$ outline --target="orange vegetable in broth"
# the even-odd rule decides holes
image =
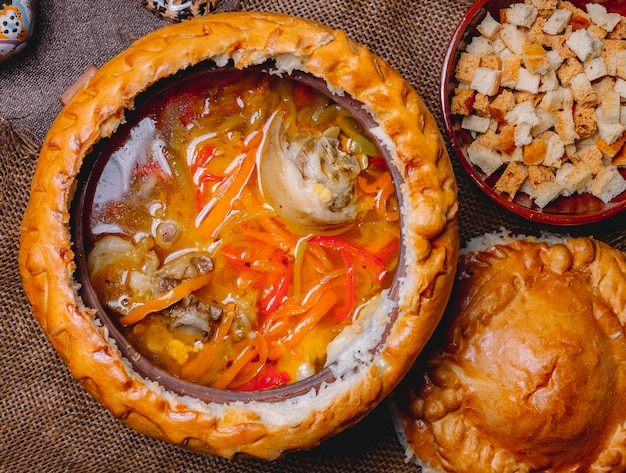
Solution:
[[[111,155],[99,171],[89,215],[88,270],[97,294],[134,348],[160,368],[187,381],[221,389],[250,390],[270,388],[297,381],[319,372],[327,363],[327,346],[346,326],[359,331],[358,317],[363,307],[391,285],[399,256],[400,234],[398,204],[390,173],[362,126],[345,109],[304,83],[261,72],[224,71],[211,73],[203,80],[181,80],[139,107],[102,152]]]

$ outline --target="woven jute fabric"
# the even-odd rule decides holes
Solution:
[[[38,30],[29,50],[9,62],[0,63],[0,128],[0,334],[0,473],[27,472],[313,472],[416,472],[416,466],[405,462],[404,452],[396,438],[385,403],[356,426],[309,451],[293,453],[273,462],[240,459],[231,461],[197,454],[144,436],[124,426],[86,393],[59,359],[32,314],[21,285],[17,264],[20,222],[28,197],[30,180],[36,165],[39,145],[61,107],[59,97],[91,63],[100,66],[139,37],[167,23],[132,0],[41,0],[38,5]],[[412,84],[441,124],[438,100],[440,73],[446,48],[453,29],[472,2],[463,0],[242,0],[239,9],[275,11],[312,19],[346,31],[355,40],[366,45],[393,66]],[[504,227],[519,232],[562,231],[556,228],[538,227],[491,204],[468,179],[453,158],[459,188],[461,240]],[[622,219],[618,217],[601,224],[566,229],[570,235],[589,235],[623,247]]]

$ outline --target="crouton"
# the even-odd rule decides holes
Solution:
[[[565,29],[571,19],[572,13],[570,10],[562,9],[555,9],[552,13],[550,17],[544,25],[543,30],[546,34],[552,35],[556,35],[562,33]]]
[[[467,46],[465,51],[470,54],[478,55],[481,56],[486,55],[493,54],[493,48],[489,40],[483,36],[475,36]]]
[[[490,119],[482,117],[472,114],[471,114],[464,117],[461,124],[461,127],[466,130],[481,133],[486,133],[490,126]]]
[[[626,146],[622,146],[622,147],[615,156],[611,159],[611,164],[615,166],[624,167],[626,166]]]
[[[602,51],[601,55],[605,62],[608,75],[614,76],[617,75],[617,62],[626,50],[626,41],[608,39],[602,40]]]
[[[610,76],[604,76],[601,80],[594,82],[592,85],[598,97],[601,97],[603,93],[615,90],[615,79]]]
[[[457,80],[461,83],[470,84],[474,76],[475,72],[480,66],[481,57],[477,55],[470,54],[463,51],[460,55],[455,71],[455,76]]]
[[[626,51],[619,51],[615,57],[615,76],[620,77],[618,78],[626,79]]]
[[[538,74],[534,74],[523,67],[518,71],[518,80],[515,86],[515,90],[528,92],[532,94],[538,94],[540,82],[542,77]]]
[[[567,9],[573,13],[570,19],[570,25],[574,31],[580,30],[588,27],[591,21],[589,15],[585,12],[574,5],[568,1],[561,1],[559,4],[559,8]]]
[[[620,119],[621,111],[621,98],[618,92],[613,90],[602,93],[600,103],[602,119],[610,123],[619,123]]]
[[[626,80],[622,79],[623,78],[619,78],[615,81],[614,88],[615,92],[619,94],[622,99],[626,99]]]
[[[552,10],[556,9],[558,4],[558,0],[530,0],[530,3],[535,6],[536,10]]]
[[[574,120],[573,117],[573,113],[571,109],[567,110],[561,110],[556,112],[557,120],[554,127],[556,132],[564,143],[565,144],[573,144],[579,137],[575,130]]]
[[[562,34],[560,35],[549,36],[549,45],[556,54],[563,60],[569,58],[576,57],[576,53],[569,48],[566,43],[569,36]]]
[[[482,93],[475,94],[473,107],[475,114],[481,117],[488,118],[492,118],[489,110],[490,101],[488,96]]]
[[[588,29],[580,29],[572,33],[566,41],[567,46],[574,51],[581,62],[584,62],[596,56],[599,52],[599,47],[595,47],[594,38],[589,35]]]
[[[504,23],[530,28],[537,18],[537,9],[533,5],[518,3],[514,3],[508,8],[500,10],[500,20]]]
[[[573,58],[567,58],[556,71],[559,79],[562,84],[567,85],[571,82],[572,78],[579,74],[584,73],[584,67],[582,63],[576,58],[572,57]]]
[[[533,165],[542,164],[546,155],[547,148],[547,144],[544,140],[538,139],[534,139],[530,144],[523,146],[523,160],[524,164],[529,165]]]
[[[467,149],[469,160],[489,177],[492,174],[502,166],[502,159],[499,153],[482,145],[475,140]]]
[[[555,182],[555,173],[549,168],[545,166],[541,165],[529,165],[528,168],[528,174],[529,182],[534,190],[541,184],[548,182]]]
[[[595,111],[594,107],[574,106],[573,115],[575,131],[579,138],[580,139],[588,138],[594,135],[597,131],[597,123]]]
[[[546,92],[555,90],[559,88],[560,83],[556,74],[555,70],[551,70],[544,74],[541,78],[539,89],[539,92]]]
[[[501,83],[501,71],[488,69],[483,67],[480,67],[475,70],[474,76],[471,82],[470,87],[474,89],[478,92],[490,96],[497,94]]]
[[[607,34],[607,38],[612,39],[619,40],[626,39],[626,18],[622,17],[616,26],[612,31]]]
[[[550,62],[547,57],[547,52],[540,44],[528,43],[523,45],[523,52],[522,56],[525,67],[530,74],[545,74],[548,70],[550,66]]]
[[[494,40],[495,39],[500,28],[501,24],[493,18],[488,11],[483,21],[477,26],[477,29],[482,35],[490,40]]]
[[[571,109],[573,106],[573,93],[569,88],[559,87],[558,89],[546,92],[539,104],[539,106],[549,111],[554,112],[564,109]]]
[[[578,166],[572,163],[568,162],[562,165],[556,172],[555,178],[563,190],[562,192],[565,197],[577,193],[584,193],[593,176],[591,170],[585,166]]]
[[[518,81],[522,58],[518,55],[511,55],[503,58],[501,81],[501,84],[503,87],[514,88]]]
[[[593,38],[600,40],[604,39],[607,37],[608,33],[607,31],[597,25],[593,23],[591,23],[586,29],[590,36]]]
[[[551,131],[546,131],[538,136],[546,142],[546,152],[543,165],[558,169],[562,163],[562,159],[565,153],[565,146],[563,142],[557,134]]]
[[[598,130],[600,136],[603,140],[609,144],[613,144],[621,137],[624,132],[625,128],[621,123],[614,123],[608,122],[602,119],[601,115],[598,114],[598,109],[596,109],[596,113]]]
[[[579,150],[576,154],[575,159],[575,164],[585,166],[589,168],[594,175],[598,173],[604,166],[602,159],[602,153],[600,149],[595,145],[591,145]]]
[[[603,155],[611,159],[618,155],[618,154],[623,147],[626,140],[626,134],[624,134],[612,144],[607,143],[600,137],[596,138],[595,144],[599,150],[603,153]]]
[[[544,31],[544,26],[547,20],[548,19],[542,16],[538,16],[532,26],[527,30],[525,35],[527,44],[534,44],[544,46],[549,46],[551,41],[550,37]]]
[[[520,188],[528,176],[528,172],[525,166],[514,161],[511,161],[507,166],[501,177],[498,180],[495,185],[495,190],[499,192],[507,195],[510,202],[514,198]]]
[[[588,80],[592,82],[607,75],[608,73],[604,59],[601,57],[597,57],[587,61],[583,64],[584,70]]]
[[[598,104],[598,98],[590,81],[584,73],[580,73],[572,78],[569,84],[572,90],[574,96],[574,100],[582,106],[592,106]]]
[[[523,52],[523,47],[525,40],[524,33],[518,29],[515,25],[506,23],[502,25],[499,33],[500,37],[509,49],[515,54],[521,56]]]
[[[612,31],[617,25],[621,19],[621,15],[614,13],[608,13],[606,7],[600,4],[594,3],[588,3],[586,7],[587,11],[592,22],[608,32]]]
[[[599,198],[606,204],[626,190],[626,182],[615,166],[606,166],[593,178],[588,187],[590,192],[595,196]]]
[[[457,88],[454,90],[454,94],[451,100],[451,113],[461,115],[468,115],[472,112],[473,108],[474,98],[476,93],[474,89],[469,88]]]
[[[505,120],[505,116],[515,105],[515,98],[512,92],[505,89],[489,104],[489,109],[491,116],[500,122],[502,122]]]
[[[502,66],[502,60],[498,55],[492,54],[481,57],[480,66],[489,69],[500,71]]]
[[[500,152],[507,155],[513,154],[517,148],[514,139],[515,127],[510,125],[506,125],[498,132],[491,130],[480,136],[476,141],[480,144],[492,150]]]

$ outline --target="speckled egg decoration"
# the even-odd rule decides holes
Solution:
[[[0,0],[0,61],[7,59],[13,56],[24,49],[33,35],[35,23],[35,0]]]
[[[209,13],[233,9],[239,4],[239,0],[140,0],[141,4],[158,15],[167,20],[177,22],[189,19],[198,16],[202,16]]]

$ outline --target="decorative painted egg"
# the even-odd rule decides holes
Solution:
[[[25,48],[33,35],[35,23],[35,0],[0,0],[0,61],[10,58]]]
[[[233,10],[238,6],[240,0],[140,0],[141,4],[161,17],[174,22],[178,22],[195,17],[204,15],[215,12]]]

